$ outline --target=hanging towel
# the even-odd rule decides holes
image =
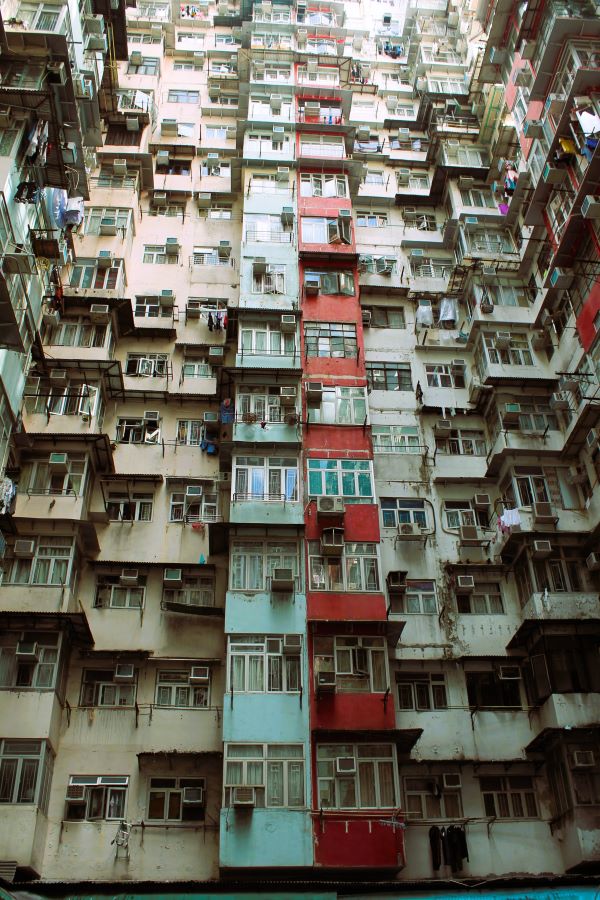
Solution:
[[[500,518],[502,523],[505,527],[509,527],[520,526],[521,522],[520,514],[518,508],[512,509],[506,509],[503,513]]]

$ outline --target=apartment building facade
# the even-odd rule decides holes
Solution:
[[[4,553],[0,600],[0,875],[10,882],[104,884],[239,884],[266,878],[301,894],[321,881],[414,884],[441,891],[448,879],[576,880],[579,891],[600,866],[600,582],[599,244],[600,19],[593,4],[477,2],[162,2],[20,3],[2,3],[0,107],[2,208],[0,410]]]

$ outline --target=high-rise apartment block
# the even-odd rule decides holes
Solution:
[[[450,880],[579,883],[600,870],[600,8],[591,0],[194,0],[2,0],[0,31],[0,669],[0,877],[34,891],[58,883],[153,886],[274,884],[275,894],[335,898],[344,885],[438,887]]]

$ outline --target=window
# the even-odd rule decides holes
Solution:
[[[173,64],[173,71],[178,72],[185,71],[192,72],[196,71],[198,67],[196,63],[192,62],[180,61],[175,61]],[[131,38],[128,39],[131,40]]]
[[[419,526],[424,529],[428,528],[427,514],[424,500],[403,498],[392,498],[390,499],[381,499],[380,503],[382,511],[383,526],[387,528],[396,528],[398,525],[411,523]]]
[[[119,418],[117,421],[116,440],[120,443],[149,443],[153,444],[158,443],[160,436],[160,427],[157,428],[157,422],[144,419],[145,418]]]
[[[489,708],[522,709],[522,704],[519,678],[502,678],[502,666],[495,669],[476,672],[466,671],[466,681],[469,707],[474,708]],[[504,668],[518,669],[513,660],[507,660]]]
[[[461,94],[468,93],[468,90],[465,86],[463,80],[457,78],[453,79],[448,77],[449,78],[428,78],[428,89],[431,93],[454,94]]]
[[[232,204],[220,203],[222,204],[213,203],[207,211],[207,218],[212,219],[227,220],[231,220],[233,215],[232,208],[233,210]]]
[[[530,349],[527,335],[514,333],[510,333],[510,343],[508,349],[497,348],[496,343],[496,335],[491,333],[484,334],[484,344],[490,364],[511,365],[533,365],[533,357]]]
[[[348,196],[348,192],[346,176],[342,175],[325,175],[307,174],[303,173],[300,177],[300,196],[305,197],[321,197],[325,198],[332,197],[345,198]]]
[[[53,382],[48,382],[44,379],[40,384],[33,386],[37,379],[32,379],[26,387],[27,407],[30,412],[49,415],[78,415],[87,417],[99,414],[100,400],[101,395],[98,387],[92,384],[80,384],[71,382],[63,386],[55,386]]]
[[[196,685],[190,683],[190,670],[162,670],[157,673],[156,688],[156,705],[160,707],[195,708],[207,708],[209,704],[209,684]]]
[[[428,777],[405,777],[403,781],[406,813],[408,819],[447,819],[456,820],[462,817],[462,810],[461,791],[455,790],[441,789],[440,784],[441,778],[434,776]]]
[[[178,264],[179,254],[167,254],[165,244],[155,245],[150,245],[146,244],[144,246],[142,262],[148,264],[169,264],[173,265]]]
[[[184,572],[181,588],[163,588],[163,608],[179,607],[178,611],[213,608],[215,607],[215,580],[213,575],[201,576],[190,574]],[[214,494],[215,507],[218,499]],[[206,521],[208,515],[203,513]]]
[[[449,260],[444,260],[437,258],[432,258],[420,257],[416,258],[411,257],[410,265],[412,276],[418,278],[435,278],[444,279],[448,277],[452,269],[452,262]]]
[[[179,444],[183,444],[191,446],[199,446],[202,440],[204,431],[204,425],[202,420],[178,420],[176,442]]]
[[[291,138],[289,133],[275,135],[272,133],[249,133],[246,139],[248,143],[248,152],[255,157],[261,157],[265,154],[270,154],[274,155],[279,154],[287,158],[291,151]]]
[[[88,347],[103,348],[107,342],[107,334],[110,338],[110,326],[91,323],[88,317],[62,317],[59,325],[47,327],[45,343],[57,346]]]
[[[285,265],[281,264],[268,264],[265,272],[258,272],[253,269],[252,282],[252,293],[281,294],[285,294]]]
[[[292,333],[281,333],[280,324],[267,321],[259,325],[244,321],[239,327],[239,352],[243,355],[262,355],[293,356],[296,351],[296,335]]]
[[[115,681],[115,669],[98,670],[94,669],[85,669],[83,675],[80,702],[80,706],[131,707],[135,706],[137,682],[137,670],[134,669],[134,674],[130,682]]]
[[[465,500],[463,501],[444,501],[444,514],[447,528],[452,529],[458,529],[463,526],[477,526],[486,527],[488,524],[488,514],[487,510],[477,510],[473,508],[470,501]]]
[[[69,583],[74,549],[73,537],[43,536],[34,541],[35,545],[33,558],[15,558],[10,561],[6,580],[6,584],[41,586],[64,585]]]
[[[70,821],[123,820],[125,816],[128,784],[129,780],[128,776],[102,776],[74,775],[69,778],[69,784],[65,810],[65,819]]]
[[[434,581],[426,580],[408,580],[405,593],[391,598],[391,611],[395,613],[404,615],[409,614],[416,614],[435,615],[438,611],[436,596],[436,586]]]
[[[570,634],[562,634],[558,636],[547,634],[533,645],[529,652],[529,664],[524,668],[527,681],[528,694],[535,704],[542,703],[551,693],[559,694],[600,692],[600,671],[597,664],[598,656],[598,639]]]
[[[378,809],[386,808],[395,809],[398,805],[398,793],[394,746],[386,744],[322,744],[317,746],[318,803],[320,808],[328,809],[350,809],[355,808]],[[338,772],[338,760],[343,760],[344,774]]]
[[[380,362],[378,363],[367,363],[366,367],[367,383],[369,388],[373,390],[406,391],[413,391],[410,363]]]
[[[158,295],[152,295],[148,296],[135,296],[134,316],[142,318],[158,318],[162,317],[172,319],[173,317],[173,309],[165,306],[161,305],[160,300]]]
[[[486,815],[496,818],[539,818],[534,782],[532,776],[516,775],[508,776],[480,776],[480,786]]]
[[[229,661],[228,690],[236,692],[289,692],[297,692],[301,690],[301,661],[300,652],[291,654],[283,652],[284,639],[280,636],[238,635],[229,638]]]
[[[314,641],[314,668],[316,673],[327,672],[336,672],[336,691],[341,692],[385,692],[388,687],[388,679],[386,661],[387,651],[384,637],[352,637],[340,636],[330,637],[316,635]]]
[[[165,377],[168,373],[168,364],[169,358],[167,354],[157,353],[128,353],[126,362],[125,375],[133,377]]]
[[[46,3],[20,3],[18,11],[18,15],[19,19],[26,23],[26,27],[30,30],[35,30],[52,32],[64,34],[70,29],[68,14],[64,8]]]
[[[41,740],[24,740],[16,738],[0,740],[0,803],[21,804],[37,804],[43,812],[47,812],[53,760],[48,744]]]
[[[0,689],[12,688],[25,689],[29,688],[39,690],[53,689],[56,685],[59,659],[60,637],[58,633],[32,632],[16,634],[5,633],[0,640]],[[17,657],[17,643],[32,643],[35,647],[35,658],[31,660],[24,660]]]
[[[397,676],[397,686],[400,710],[414,710],[419,711],[442,710],[448,708],[446,680],[444,674],[421,672],[399,672]]]
[[[148,57],[144,56],[141,63],[135,64],[130,61],[127,68],[127,74],[157,76],[159,73],[159,58],[153,57]]]
[[[371,327],[385,328],[404,329],[406,326],[404,308],[376,307],[372,307],[368,306],[363,308],[370,311],[371,315]]]
[[[190,523],[197,522],[217,521],[218,497],[217,492],[207,492],[203,490],[201,496],[195,496],[192,500],[183,492],[175,492],[170,495],[169,521]]]
[[[0,129],[0,156],[10,156],[16,139],[19,133],[19,130],[14,128],[10,129]]]
[[[496,209],[497,202],[490,189],[486,187],[476,188],[460,191],[462,204],[468,207],[492,208]]]
[[[149,522],[152,520],[153,503],[153,493],[139,493],[117,492],[111,491],[108,495],[106,507],[110,521]]]
[[[363,387],[352,387],[348,388],[323,385],[321,406],[311,407],[308,414],[310,422],[322,424],[355,425],[353,424],[364,425],[367,415],[367,406],[365,390]]]
[[[388,214],[386,213],[379,213],[364,211],[357,211],[357,219],[356,223],[358,227],[370,227],[374,228],[383,227],[387,227],[389,223]]]
[[[194,361],[185,361],[182,366],[182,375],[184,379],[195,378],[207,378],[212,376],[212,369],[208,362],[204,360],[196,360]]]
[[[249,190],[250,194],[271,193],[283,193],[288,194],[290,190],[289,184],[287,179],[281,182],[277,180],[274,175],[259,173],[251,174]]]
[[[181,157],[177,157],[170,155],[167,163],[157,159],[156,164],[156,174],[171,175],[190,176],[191,172],[192,162],[191,158]]]
[[[522,507],[531,507],[534,503],[543,502],[551,502],[551,495],[547,479],[542,470],[532,470],[531,474],[525,474],[522,469],[518,475],[515,470],[514,482],[516,489],[516,497],[518,505]]]
[[[457,589],[457,608],[459,613],[470,614],[485,615],[504,614],[501,588],[499,583],[493,582],[476,582],[474,591],[470,593],[460,593],[460,589]]]
[[[192,259],[193,265],[198,266],[202,265],[211,266],[224,266],[231,265],[231,259],[229,255],[224,254],[220,254],[218,249],[210,247],[194,247]]]
[[[239,456],[234,459],[234,501],[244,500],[293,501],[298,501],[298,460],[293,458],[249,456],[245,457]]]
[[[279,386],[270,387],[262,386],[251,387],[242,385],[238,387],[236,409],[238,417],[242,417],[242,421],[280,423],[284,418],[284,411],[280,404],[280,390]]]
[[[244,218],[245,226],[245,241],[254,242],[290,243],[292,236],[292,231],[291,226],[283,226],[281,219],[281,215],[256,213],[247,213]]]
[[[478,252],[484,255],[495,254],[512,254],[516,253],[515,245],[509,232],[488,232],[484,233],[474,233],[467,236],[461,235],[461,243],[466,243],[467,247],[467,254],[470,252]]]
[[[344,140],[342,136],[310,134],[312,135],[305,135],[300,137],[300,152],[301,156],[314,157],[345,158],[345,151]]]
[[[20,481],[28,494],[46,494],[68,496],[80,496],[83,492],[86,480],[85,476],[86,470],[86,456],[75,456],[68,454],[64,471],[54,472],[50,467],[48,458],[28,462],[23,468]]]
[[[377,545],[373,543],[344,543],[343,552],[340,557],[332,557],[322,556],[319,542],[312,541],[308,543],[309,561],[310,589],[314,591],[356,592],[358,593],[380,591]]]
[[[116,262],[108,268],[97,268],[96,260],[88,262],[80,259],[73,266],[70,281],[70,286],[83,289],[106,290],[116,290],[122,277],[122,261]]]
[[[342,243],[349,244],[352,242],[350,218],[311,217],[303,216],[301,220],[302,232],[302,240],[307,243],[325,244],[323,243],[338,244]]]
[[[350,271],[331,271],[333,270],[322,271],[306,270],[304,276],[305,287],[309,282],[317,285],[319,294],[331,295],[340,294],[353,296],[355,292],[354,274]]]
[[[149,785],[147,818],[149,822],[165,822],[171,824],[175,824],[179,822],[204,821],[205,810],[206,783],[204,778],[190,777],[151,777]]]
[[[446,387],[465,388],[465,381],[464,368],[460,368],[452,365],[432,364],[426,364],[425,368],[428,387]]]
[[[547,428],[550,430],[560,430],[560,428],[556,414],[547,402],[526,402],[521,398],[519,398],[520,411],[518,428],[520,431],[537,433],[538,432],[544,432]]]
[[[360,254],[358,266],[359,273],[368,273],[382,275],[390,275],[397,273],[397,260],[395,256],[375,256],[368,254]]]
[[[305,327],[305,341],[306,355],[310,357],[328,357],[337,358],[356,357],[358,352],[357,347],[356,328],[355,324],[341,323],[306,322]]]
[[[146,585],[146,575],[140,575],[138,579],[138,585],[132,586],[121,585],[119,574],[103,574],[98,576],[97,580],[94,606],[98,608],[131,609],[142,609],[144,604]]]
[[[371,425],[372,436],[374,452],[379,453],[419,453],[421,448],[418,427],[414,426],[379,425]]]
[[[343,496],[346,502],[371,502],[374,495],[373,486],[372,465],[369,460],[345,459],[326,459],[312,458],[307,460],[308,476],[308,488],[310,497],[327,496]]]
[[[179,88],[175,89],[168,89],[167,102],[175,103],[198,104],[199,100],[199,91],[195,90],[188,90]]]
[[[304,763],[304,750],[302,744],[227,744],[225,750],[225,771],[224,806],[231,806],[233,801],[233,787],[242,785],[255,788],[257,807],[286,808],[301,808],[305,806]]]
[[[435,440],[436,452],[446,455],[486,456],[486,449],[485,436],[482,431],[459,429],[452,429],[447,437],[440,438],[436,436]]]
[[[232,541],[230,554],[230,586],[232,590],[249,591],[262,591],[270,586],[270,580],[275,568],[287,568],[292,570],[295,579],[298,575],[298,546],[293,542]]]

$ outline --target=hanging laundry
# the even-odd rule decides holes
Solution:
[[[515,507],[514,509],[506,509],[502,514],[500,518],[503,525],[509,528],[521,525],[520,511]]]
[[[214,326],[214,322],[211,311],[210,313],[209,311],[208,318],[208,328],[212,333]]]

